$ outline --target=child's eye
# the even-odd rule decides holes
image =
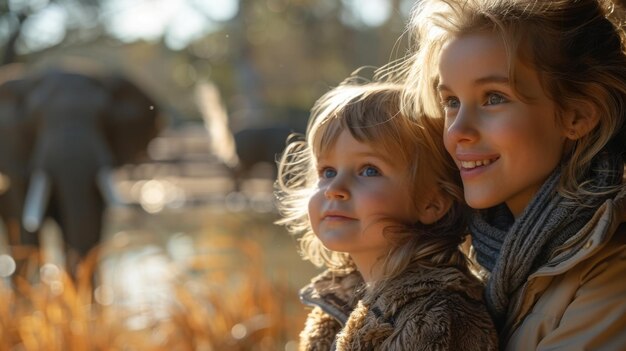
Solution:
[[[324,168],[323,168],[319,171],[319,175],[321,179],[322,178],[326,179],[335,177],[337,173],[335,169],[328,167]]]
[[[449,96],[451,97],[443,97],[441,100],[441,104],[444,109],[456,109],[460,107],[460,103],[458,98],[453,96]]]
[[[363,167],[359,174],[363,176],[370,177],[380,176],[382,174],[381,173],[376,167],[369,165],[364,167]]]
[[[488,93],[486,101],[486,105],[495,105],[505,103],[509,101],[501,94],[497,93],[496,93]]]

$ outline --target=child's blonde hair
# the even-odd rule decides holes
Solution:
[[[604,149],[624,157],[626,138],[625,124],[626,104],[626,56],[624,52],[624,34],[617,20],[619,10],[610,1],[594,0],[563,0],[547,1],[525,0],[422,0],[415,9],[409,27],[409,33],[414,36],[411,41],[417,46],[415,53],[400,69],[407,84],[405,100],[408,109],[442,117],[442,108],[435,88],[438,84],[437,69],[441,48],[453,38],[469,34],[482,33],[493,33],[503,37],[509,60],[509,76],[512,86],[523,101],[528,98],[516,87],[515,66],[518,61],[536,69],[545,92],[556,105],[559,115],[571,108],[583,110],[591,108],[600,118],[596,129],[576,141],[571,153],[564,160],[563,171],[558,190],[563,196],[576,200],[593,193],[610,193],[622,186],[599,189],[586,188],[584,176],[590,168],[592,159]]]
[[[277,223],[286,225],[291,232],[303,234],[299,241],[302,255],[317,266],[326,266],[332,269],[351,267],[353,263],[347,254],[327,250],[313,232],[308,216],[308,201],[318,182],[315,158],[331,149],[341,131],[348,131],[357,141],[368,143],[386,153],[396,155],[407,168],[408,172],[407,192],[415,205],[421,195],[437,186],[442,195],[452,199],[453,205],[443,218],[431,226],[415,225],[408,228],[388,228],[385,234],[395,247],[385,260],[383,269],[386,276],[394,276],[400,272],[412,261],[419,260],[426,264],[443,264],[466,265],[465,258],[457,249],[463,238],[464,220],[461,183],[454,165],[444,148],[441,136],[443,125],[438,119],[409,118],[400,112],[401,86],[389,83],[356,84],[353,79],[349,79],[320,98],[313,107],[308,125],[305,139],[292,139],[280,159],[277,186],[278,208],[284,218]]]

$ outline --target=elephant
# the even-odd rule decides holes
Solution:
[[[155,102],[135,84],[121,74],[108,73],[97,76],[78,72],[51,69],[9,80],[0,85],[0,171],[9,184],[0,196],[0,213],[7,227],[12,244],[39,245],[37,233],[45,217],[52,217],[60,227],[66,247],[74,255],[83,258],[100,242],[105,208],[107,203],[116,199],[111,178],[112,169],[124,164],[141,161],[145,157],[149,142],[157,136],[163,126]]]
[[[286,147],[287,141],[289,136],[295,133],[302,133],[303,131],[287,125],[279,124],[273,125],[255,126],[242,129],[233,134],[238,163],[233,170],[233,176],[235,183],[235,190],[240,191],[242,182],[249,177],[251,170],[259,163],[267,163],[272,165],[272,177],[275,178],[277,171],[277,159]]]

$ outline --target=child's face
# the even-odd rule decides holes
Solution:
[[[565,130],[557,121],[555,105],[543,91],[537,72],[526,65],[518,63],[515,72],[519,90],[532,99],[527,102],[520,101],[509,81],[508,62],[503,41],[497,35],[484,33],[467,35],[453,39],[444,47],[439,64],[440,84],[438,88],[445,112],[446,126],[444,133],[444,141],[447,149],[460,169],[467,203],[473,208],[487,208],[505,202],[515,216],[520,214],[561,159],[565,141]]]
[[[315,233],[328,250],[349,253],[355,261],[366,261],[372,263],[388,252],[390,245],[383,235],[383,229],[391,224],[408,223],[415,222],[416,212],[409,195],[411,187],[408,182],[407,167],[394,155],[384,154],[366,143],[357,142],[349,132],[344,130],[327,153],[316,159],[319,176],[318,185],[309,202],[309,217]]]

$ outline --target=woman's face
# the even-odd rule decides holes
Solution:
[[[544,92],[537,73],[534,69],[518,62],[515,69],[517,87],[528,99],[521,101],[510,82],[508,60],[503,41],[498,35],[487,33],[477,33],[454,38],[444,47],[439,63],[440,82],[438,89],[445,113],[444,141],[447,150],[455,160],[462,177],[466,201],[471,207],[481,209],[491,207],[504,202],[516,217],[521,213],[540,187],[560,161],[566,138],[564,129],[556,119],[556,105]]]

